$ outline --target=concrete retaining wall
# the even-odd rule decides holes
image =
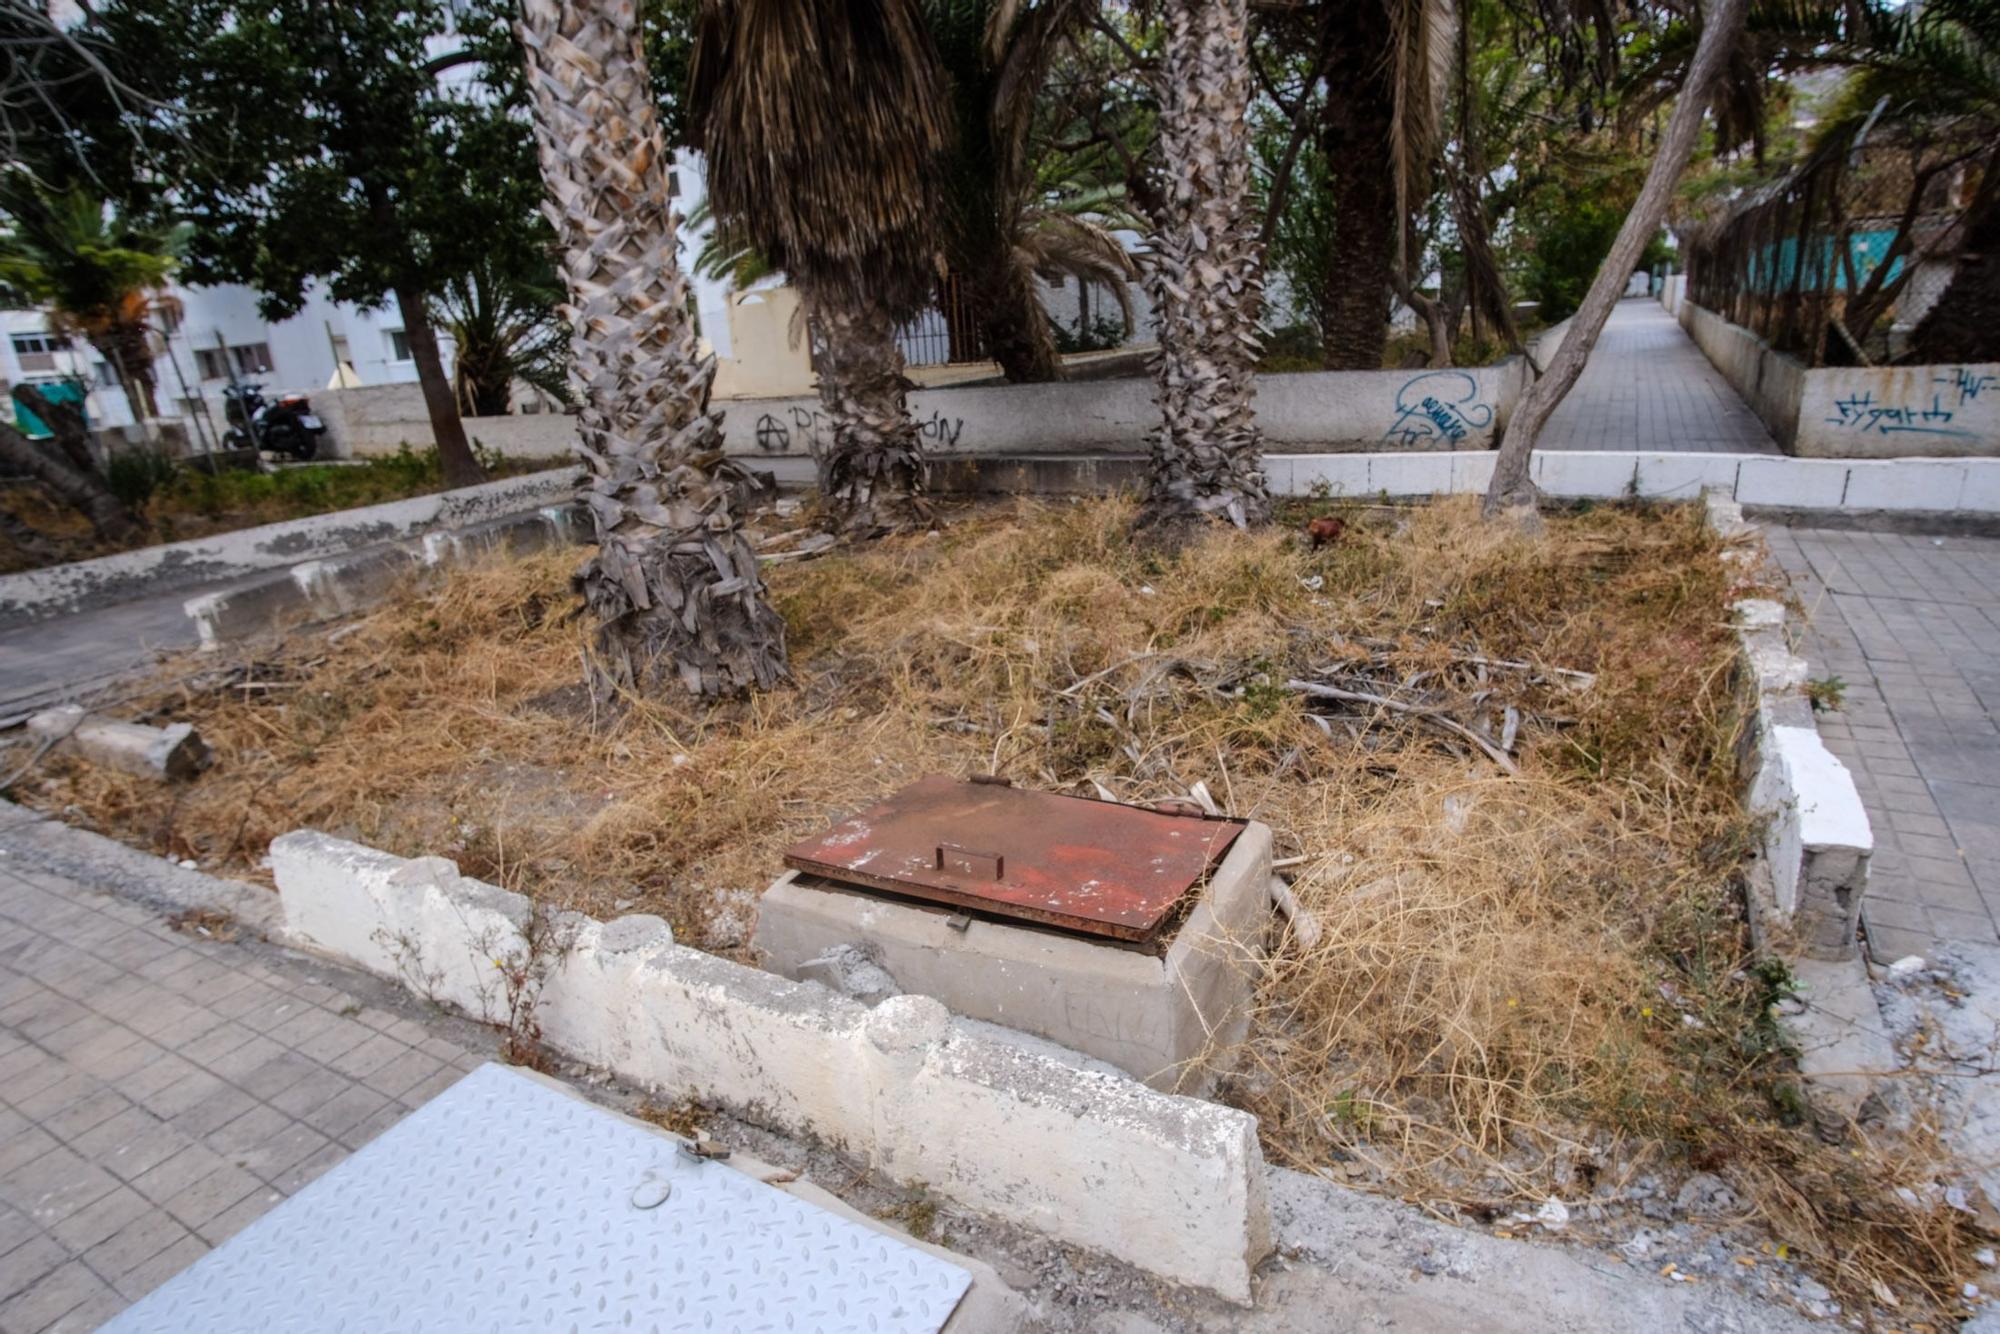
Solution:
[[[1789,935],[1792,949],[1815,959],[1837,960],[1855,957],[1857,931],[1873,848],[1872,828],[1849,770],[1823,745],[1804,688],[1809,668],[1793,651],[1786,607],[1776,601],[1749,598],[1735,605],[1737,631],[1742,648],[1742,690],[1751,711],[1744,758],[1749,810],[1764,821],[1763,852],[1769,869],[1775,922]],[[1742,524],[1740,507],[1711,498],[1710,521],[1727,534]]]
[[[1881,1077],[1901,1064],[1876,1004],[1866,965],[1856,946],[1856,930],[1866,891],[1873,846],[1872,828],[1850,774],[1822,743],[1803,687],[1811,668],[1793,652],[1792,616],[1783,603],[1750,598],[1734,608],[1741,651],[1737,684],[1748,714],[1739,754],[1747,809],[1763,820],[1761,855],[1746,875],[1750,930],[1758,952],[1784,960],[1804,1005],[1780,1006],[1773,1013],[1798,1061],[1812,1104],[1831,1133],[1844,1133],[1846,1122],[1883,1111]],[[1750,569],[1768,557],[1761,543],[1741,541],[1756,535],[1737,504],[1713,495],[1707,498],[1709,524],[1733,543],[1725,558]]]
[[[590,532],[587,515],[576,505],[555,505],[460,528],[433,530],[414,540],[303,562],[226,589],[197,594],[183,604],[204,649],[355,612],[383,600],[403,581],[458,566],[488,551],[504,550],[518,556],[551,546],[585,540]]]
[[[1499,426],[1531,377],[1526,360],[1514,356],[1491,366],[1435,371],[1315,372],[1260,376],[1256,407],[1268,447],[1275,452],[1318,451],[1491,449]],[[1158,418],[1147,377],[1103,381],[920,389],[911,394],[911,410],[921,425],[927,447],[943,458],[1079,453],[1142,453]],[[414,385],[386,385],[316,394],[339,452],[353,456],[385,453],[431,438],[421,397]],[[806,460],[831,434],[816,396],[722,401],[726,447],[733,455],[760,460]],[[512,457],[566,457],[575,438],[575,418],[559,415],[466,418],[467,435]],[[1530,340],[1529,355],[1544,365],[1567,328],[1567,321]]]
[[[1255,1119],[1240,1111],[1174,1095],[972,1032],[928,997],[893,996],[872,1009],[818,986],[796,983],[675,944],[665,921],[632,915],[608,923],[572,916],[542,927],[542,940],[557,940],[534,1013],[550,1046],[643,1086],[714,1101],[775,1129],[814,1135],[903,1182],[920,1182],[971,1208],[1110,1255],[1165,1278],[1248,1303],[1251,1269],[1271,1248],[1271,1223]],[[526,962],[533,911],[528,899],[461,876],[442,858],[407,860],[308,830],[276,839],[271,854],[288,933],[295,942],[388,978],[488,1022],[505,1022],[508,998],[498,962]]]
[[[1696,343],[1750,405],[1788,454],[1810,459],[2000,456],[2000,363],[1807,369],[1798,359],[1774,350],[1757,335],[1690,301],[1680,300],[1678,317]]]
[[[498,480],[472,487],[282,522],[0,577],[0,627],[230,579],[312,558],[340,553],[568,501],[573,491],[574,470],[565,468]]]

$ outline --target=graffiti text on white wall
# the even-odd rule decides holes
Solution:
[[[1834,399],[1834,415],[1825,419],[1829,424],[1866,433],[1885,435],[1911,434],[1971,439],[1976,432],[1956,422],[1963,410],[1989,391],[2000,397],[2000,376],[1967,367],[1944,367],[1933,373],[1927,400],[1919,392],[1916,402],[1878,401],[1871,389]]]
[[[1493,405],[1479,401],[1480,387],[1474,376],[1462,371],[1435,371],[1416,375],[1406,382],[1397,393],[1394,419],[1382,438],[1408,448],[1435,442],[1453,448],[1492,423],[1494,411]]]
[[[761,415],[755,427],[755,440],[759,449],[767,453],[789,453],[794,432],[800,434],[808,450],[816,455],[831,441],[833,425],[821,410],[796,405],[789,410],[789,423],[770,413]],[[935,409],[928,417],[919,419],[916,424],[920,434],[931,447],[948,449],[956,447],[965,425],[964,417],[947,417]]]

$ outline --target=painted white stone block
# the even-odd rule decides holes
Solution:
[[[1846,489],[1849,465],[1846,461],[1763,457],[1750,457],[1743,460],[1739,467],[1735,498],[1742,505],[1781,508],[1841,508]]]
[[[1449,451],[1398,455],[1376,454],[1366,456],[1368,471],[1368,491],[1392,496],[1425,496],[1448,492],[1451,488],[1453,456]]]
[[[1750,793],[1751,811],[1769,817],[1764,844],[1780,912],[1792,920],[1807,955],[1832,960],[1851,955],[1873,848],[1872,830],[1849,771],[1824,745],[1815,727],[1778,724],[1760,728],[1759,765]]]
[[[1566,498],[1617,499],[1629,495],[1636,474],[1637,456],[1628,452],[1565,451],[1538,451],[1534,457],[1534,481],[1549,495]]]
[[[1968,466],[1962,461],[1931,459],[1900,459],[1883,461],[1856,461],[1849,464],[1849,476],[1843,507],[1847,509],[1873,509],[1948,512],[1958,508],[1964,487]]]
[[[1289,494],[1310,495],[1322,484],[1335,496],[1358,496],[1370,493],[1368,456],[1359,454],[1344,455],[1303,455],[1290,457]]]
[[[1663,500],[1695,500],[1706,490],[1714,489],[1733,495],[1742,456],[1721,454],[1642,453],[1636,459],[1637,492],[1641,497]]]
[[[1458,494],[1482,494],[1489,488],[1497,460],[1497,453],[1493,451],[1457,451],[1449,456],[1452,464],[1451,489]]]
[[[2000,460],[1975,459],[1966,461],[1966,478],[1958,507],[1964,512],[1985,514],[2000,513]]]

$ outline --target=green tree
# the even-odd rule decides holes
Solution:
[[[0,298],[19,306],[48,307],[54,330],[84,338],[115,371],[136,421],[143,423],[157,416],[156,387],[150,333],[161,304],[170,301],[163,289],[176,264],[176,238],[167,232],[138,225],[81,184],[58,190],[39,184],[18,169],[0,178],[0,211],[6,226],[0,233]]]
[[[711,0],[703,9],[691,80],[690,106],[707,160],[709,193],[716,216],[798,286],[814,334],[820,397],[834,437],[819,459],[820,486],[839,524],[868,532],[919,519],[928,472],[919,432],[907,409],[908,382],[894,332],[932,300],[939,243],[939,163],[950,142],[949,108],[938,59],[917,0]]]
[[[194,224],[185,276],[197,283],[241,282],[259,290],[266,318],[285,318],[302,308],[309,283],[321,282],[335,299],[370,306],[396,301],[448,482],[480,481],[442,362],[429,304],[446,282],[498,254],[531,250],[547,237],[533,211],[528,129],[504,107],[456,97],[440,86],[431,40],[451,35],[450,13],[440,0],[370,0],[330,5],[317,0],[192,0],[166,7],[142,0],[116,0],[100,18],[122,47],[143,41],[156,54],[157,76],[185,119],[185,142],[163,145],[175,203]],[[470,132],[490,116],[492,133]]]

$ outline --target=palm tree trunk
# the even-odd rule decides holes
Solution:
[[[69,461],[36,444],[8,422],[0,421],[0,465],[38,480],[51,493],[83,514],[101,537],[118,543],[129,539],[138,533],[139,522],[96,473],[76,468]],[[24,397],[30,393],[41,402],[29,402],[30,408],[55,431],[61,429],[54,419],[59,405],[52,405],[30,386],[19,386],[14,393]]]
[[[839,527],[854,533],[869,533],[929,522],[930,514],[922,498],[928,483],[928,465],[919,431],[907,408],[908,381],[892,315],[885,309],[854,309],[806,291],[805,295],[817,344],[815,349],[819,396],[832,433],[832,442],[817,451],[820,488]]]
[[[1650,240],[1654,237],[1699,136],[1713,85],[1729,61],[1729,52],[1743,26],[1748,0],[1714,0],[1705,10],[1697,50],[1641,190],[1545,374],[1532,384],[1504,427],[1495,469],[1482,509],[1489,518],[1506,512],[1532,520],[1539,494],[1529,475],[1530,459],[1540,431],[1582,372],[1585,362]]]
[[[756,555],[741,529],[739,510],[755,487],[748,473],[723,455],[720,414],[708,410],[715,359],[701,356],[689,312],[668,187],[668,161],[654,105],[635,0],[521,0],[520,40],[526,52],[541,166],[550,197],[544,207],[559,237],[578,380],[584,392],[577,451],[589,471],[579,493],[592,514],[599,546],[576,579],[595,624],[597,687],[657,687],[675,681],[692,693],[712,697],[775,684],[787,674],[783,622],[768,605]]]
[[[1240,527],[1267,519],[1270,497],[1259,459],[1261,440],[1251,403],[1258,343],[1255,320],[1262,293],[1261,248],[1247,205],[1249,178],[1248,110],[1250,95],[1246,0],[1171,0],[1167,7],[1161,85],[1161,149],[1167,198],[1145,267],[1145,283],[1156,314],[1160,350],[1155,358],[1156,399],[1164,419],[1152,436],[1145,521],[1173,523],[1219,515]]]
[[[1313,300],[1321,331],[1324,368],[1331,370],[1381,370],[1388,332],[1396,218],[1395,174],[1392,153],[1395,95],[1386,53],[1394,44],[1387,6],[1379,0],[1337,3],[1321,126],[1321,152],[1328,169],[1334,223],[1330,249],[1340,262],[1329,266],[1323,288]]]
[[[1010,383],[1038,383],[1065,379],[1064,369],[1034,276],[1010,252],[1004,242],[968,275],[966,285],[985,337],[988,352]]]

